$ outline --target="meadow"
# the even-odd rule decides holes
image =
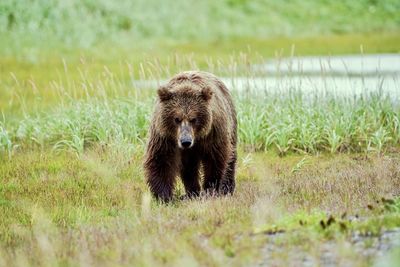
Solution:
[[[11,90],[3,112],[2,135],[0,148],[11,156],[15,150],[27,148],[49,148],[74,152],[80,155],[86,148],[95,144],[122,143],[130,144],[141,149],[144,144],[154,101],[155,91],[145,85],[146,80],[162,82],[161,78],[171,76],[171,70],[148,63],[148,68],[136,77],[129,64],[120,68],[129,79],[122,78],[105,67],[103,71],[90,75],[90,69],[79,69],[80,77],[76,80],[69,78],[67,69],[59,75],[58,80],[51,81],[41,89],[36,84],[34,78],[22,82],[12,73]],[[382,90],[368,91],[350,97],[327,91],[321,90],[306,94],[296,90],[296,85],[287,84],[288,91],[276,88],[262,90],[248,88],[243,92],[235,88],[231,88],[236,101],[239,126],[239,141],[244,149],[250,151],[273,151],[282,156],[290,152],[316,154],[322,152],[334,153],[341,152],[365,153],[372,152],[381,153],[389,149],[396,149],[400,141],[400,110],[396,95],[389,95]],[[213,72],[222,74],[234,66],[225,66]],[[249,73],[243,78],[245,83],[250,83],[253,74]],[[188,59],[188,65],[195,68],[196,63]],[[185,64],[179,63],[180,68],[185,69]],[[232,74],[228,79],[237,79]]]
[[[156,94],[143,80],[162,81],[176,69],[196,68],[196,62],[190,58],[177,59],[164,67],[154,62],[143,62],[138,72],[129,63],[121,64],[120,73],[114,73],[105,66],[99,72],[97,64],[86,64],[84,58],[79,66],[65,66],[57,71],[58,79],[52,80],[19,79],[14,73],[5,82],[9,88],[7,100],[3,102],[0,142],[1,212],[0,228],[2,265],[187,265],[221,266],[228,262],[234,265],[265,263],[279,265],[308,260],[315,264],[325,264],[322,248],[329,243],[334,253],[330,260],[337,264],[374,265],[376,252],[364,256],[358,251],[373,247],[379,236],[399,227],[399,175],[400,109],[398,100],[380,90],[349,96],[320,91],[307,96],[293,86],[284,92],[277,90],[259,90],[231,88],[238,114],[239,140],[238,189],[234,196],[217,198],[204,196],[199,199],[180,201],[179,196],[185,193],[179,183],[176,199],[171,205],[164,205],[152,200],[143,177],[142,161],[148,127]],[[229,71],[234,68],[229,63],[208,66],[213,72],[233,78],[238,75],[252,79],[251,69],[241,69],[235,74]],[[241,66],[247,57],[243,54],[232,61]],[[390,261],[398,261],[394,253]],[[265,249],[272,245],[272,253]],[[354,243],[355,235],[361,240]]]
[[[398,53],[400,40],[399,2],[394,0],[382,1],[268,1],[173,1],[179,8],[166,1],[69,1],[8,1],[0,2],[0,266],[289,266],[397,266],[400,262],[400,94],[390,94],[385,89],[385,75],[372,91],[371,84],[362,83],[361,93],[343,94],[315,85],[306,94],[291,78],[293,74],[263,73],[253,67],[271,60],[300,55],[379,53]],[[228,81],[236,107],[239,126],[237,189],[234,195],[225,197],[202,196],[196,199],[180,200],[185,191],[179,182],[174,201],[166,205],[153,200],[144,180],[142,164],[157,86],[177,72],[190,69],[199,69],[212,72]],[[267,84],[271,76],[284,82],[281,88]],[[261,81],[257,89],[252,86],[254,79]],[[364,76],[352,77],[342,77],[363,80]]]

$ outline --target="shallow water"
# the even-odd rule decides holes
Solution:
[[[363,76],[400,75],[400,54],[369,54],[365,55],[361,54],[355,55],[329,56],[319,56],[293,57],[267,61],[265,64],[259,64],[252,67],[256,71],[267,73],[293,74],[306,75],[318,75],[322,73],[330,75],[337,75],[344,76],[351,75]]]
[[[270,61],[262,65],[255,65],[250,67],[250,76],[220,77],[230,90],[241,92],[261,92],[265,91],[271,93],[287,93],[293,91],[299,91],[306,95],[318,93],[331,94],[339,96],[349,96],[379,92],[387,94],[397,101],[400,96],[400,55],[394,54],[386,54],[382,55],[360,55],[332,57],[311,57],[283,59],[279,61],[275,60]],[[166,80],[143,80],[134,82],[134,86],[140,88],[155,88],[167,82]]]
[[[349,77],[327,76],[284,76],[282,77],[260,77],[246,78],[240,77],[233,79],[222,78],[223,80],[230,89],[241,91],[257,91],[278,92],[286,93],[292,91],[298,91],[305,94],[314,93],[325,93],[342,96],[351,95],[368,94],[374,92],[381,92],[398,98],[400,94],[400,76],[368,77]]]

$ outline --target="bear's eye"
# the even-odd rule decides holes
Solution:
[[[176,121],[174,122],[178,124],[181,123],[182,120],[179,118],[177,116],[174,120]]]
[[[195,124],[197,121],[197,119],[195,118],[191,119],[190,122],[191,124]]]

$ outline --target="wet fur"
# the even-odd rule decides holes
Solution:
[[[165,85],[159,88],[157,101],[149,132],[149,138],[144,165],[146,179],[152,193],[157,199],[167,202],[172,199],[177,176],[181,177],[187,196],[199,196],[201,189],[200,183],[201,179],[200,170],[202,166],[203,179],[202,189],[210,193],[233,194],[235,187],[235,182],[237,130],[236,112],[229,92],[225,85],[216,77],[210,73],[195,71],[190,71],[177,74]],[[195,142],[192,148],[183,150],[178,147],[176,128],[171,119],[177,113],[188,118],[196,113],[198,121],[195,128]]]

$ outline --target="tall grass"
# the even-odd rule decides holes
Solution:
[[[238,58],[232,57],[231,63],[209,61],[206,68],[224,78],[232,92],[236,104],[239,127],[239,144],[243,149],[251,151],[273,151],[281,155],[289,153],[303,153],[374,152],[381,153],[388,149],[398,148],[400,144],[400,105],[397,94],[392,91],[384,92],[382,82],[376,90],[366,83],[358,83],[362,88],[353,88],[357,93],[353,93],[332,90],[327,78],[323,83],[309,86],[319,87],[304,91],[304,87],[299,80],[288,77],[277,77],[272,85],[271,78],[254,70],[245,55],[241,54]],[[12,74],[12,80],[6,82],[12,100],[3,102],[6,123],[0,124],[0,150],[9,154],[19,148],[35,147],[74,151],[79,155],[87,148],[95,144],[131,144],[137,149],[143,150],[156,94],[154,90],[158,84],[162,83],[175,72],[184,69],[197,69],[197,63],[189,58],[176,57],[163,66],[157,60],[140,64],[137,71],[128,63],[126,68],[121,64],[118,74],[105,66],[98,72],[99,66],[82,64],[75,72],[65,64],[63,72],[59,72],[56,81],[46,78],[38,83],[33,76],[26,81],[20,81],[16,75]]]
[[[33,118],[28,117],[19,123],[15,133],[15,138],[22,143],[44,147],[51,144],[57,150],[69,149],[81,154],[86,146],[94,143],[107,144],[113,142],[131,143],[141,145],[143,145],[147,130],[150,113],[151,104],[137,101],[130,101],[114,100],[107,102],[103,102],[98,100],[89,102],[79,101],[68,107],[60,109],[50,114],[43,114]]]
[[[256,150],[275,150],[282,155],[288,152],[315,153],[322,151],[333,153],[340,152],[382,152],[386,147],[399,145],[399,130],[398,123],[400,112],[399,106],[391,101],[390,97],[379,93],[373,93],[366,97],[356,96],[352,98],[329,96],[318,96],[310,100],[299,94],[295,97],[283,96],[273,96],[266,94],[238,101],[239,111],[238,115],[240,135],[239,134],[240,143]]]
[[[311,100],[300,94],[292,96],[279,95],[271,93],[251,93],[244,96],[235,95],[235,100],[237,107],[239,126],[239,144],[245,149],[255,151],[275,151],[282,156],[290,152],[314,154],[320,152],[381,152],[390,147],[398,147],[400,132],[399,122],[400,116],[400,109],[398,104],[392,102],[388,96],[378,93],[363,97],[345,98],[337,96],[321,96]],[[106,144],[112,142],[132,143],[141,149],[146,140],[146,134],[151,116],[153,100],[151,98],[142,100],[112,99],[105,100],[95,99],[88,101],[82,100],[70,103],[64,107],[56,109],[49,113],[41,113],[34,116],[29,116],[17,123],[9,133],[4,130],[2,143],[6,150],[11,150],[11,141],[22,146],[35,146],[46,147],[50,146],[57,150],[71,150],[81,154],[86,147],[96,143]]]
[[[12,147],[12,143],[10,139],[10,137],[8,133],[5,129],[1,123],[0,126],[0,152],[5,151],[10,152]]]

